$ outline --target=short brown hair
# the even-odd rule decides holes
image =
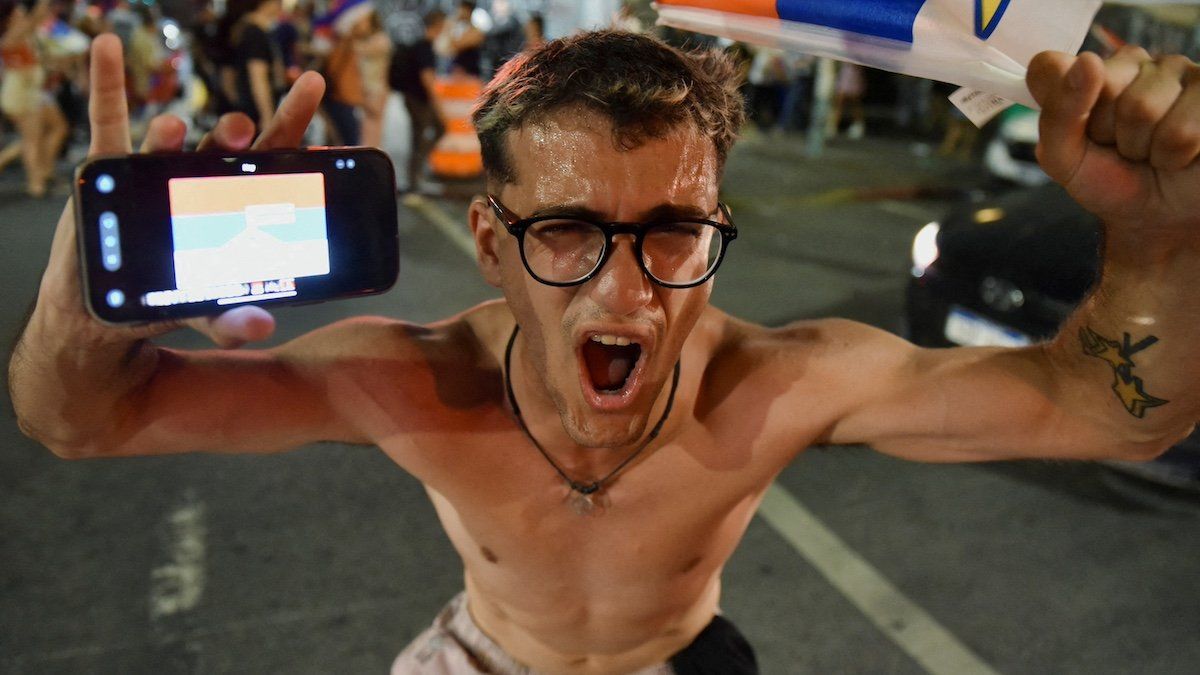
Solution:
[[[740,75],[733,60],[716,50],[686,52],[670,46],[653,37],[627,32],[607,30],[580,33],[548,43],[510,59],[485,89],[472,117],[481,144],[484,167],[489,180],[507,184],[517,180],[504,141],[508,132],[539,121],[554,112],[576,104],[601,113],[612,120],[614,146],[624,150],[638,148],[647,138],[661,138],[682,124],[691,124],[714,141],[718,162],[722,168],[745,117],[744,102],[739,90]]]

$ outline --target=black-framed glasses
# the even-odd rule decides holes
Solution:
[[[640,223],[604,222],[573,215],[545,215],[521,219],[489,193],[488,201],[496,216],[517,239],[523,262],[532,277],[545,285],[564,287],[585,283],[597,274],[612,253],[614,235],[628,234],[635,237],[634,248],[640,267],[652,281],[664,287],[678,289],[696,287],[711,278],[722,261],[729,243],[737,237],[737,230],[726,204],[718,202],[718,208],[726,223],[706,219],[678,218]]]

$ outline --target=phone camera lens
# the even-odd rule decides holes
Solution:
[[[105,230],[111,230],[115,228],[118,222],[115,214],[111,212],[105,212],[101,214],[99,221],[101,226]]]
[[[106,298],[107,304],[114,309],[122,307],[125,301],[125,295],[120,289],[112,289],[107,293]]]
[[[345,160],[341,159],[337,159],[335,163],[336,168],[339,169],[344,169],[346,165],[346,164]]]
[[[111,175],[103,174],[96,179],[96,189],[103,194],[109,194],[115,189],[115,181]]]
[[[354,169],[356,165],[356,161],[353,159],[347,159],[346,162],[346,168],[350,169]]]

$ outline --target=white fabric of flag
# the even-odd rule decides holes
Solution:
[[[1029,63],[1036,54],[1047,49],[1076,54],[1087,35],[1102,0],[658,0],[659,24],[754,44],[798,51],[904,74],[953,83],[1037,108],[1024,82]]]

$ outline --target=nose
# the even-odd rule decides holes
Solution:
[[[603,267],[596,278],[592,280],[594,299],[603,307],[614,315],[623,316],[631,315],[648,304],[653,296],[653,284],[642,270],[638,261],[633,235],[617,235],[613,241],[613,249]]]

